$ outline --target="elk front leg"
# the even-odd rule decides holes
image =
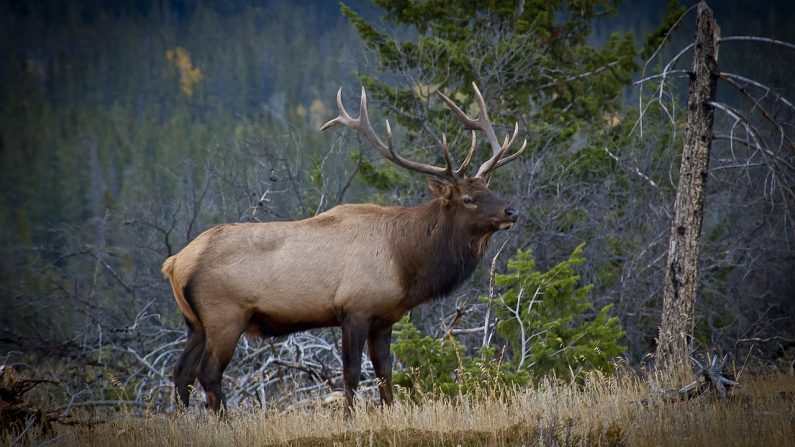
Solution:
[[[378,381],[379,391],[382,405],[391,405],[393,400],[392,387],[392,365],[390,348],[392,329],[392,325],[387,326],[372,328],[368,336],[368,348],[370,357],[373,364],[375,374]]]
[[[346,415],[350,416],[353,405],[353,398],[360,378],[361,370],[361,361],[364,344],[369,330],[369,322],[363,319],[351,318],[346,318],[342,325],[342,352],[343,370],[344,390],[346,405]]]

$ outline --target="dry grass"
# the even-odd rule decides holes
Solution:
[[[467,402],[429,401],[416,405],[404,403],[382,410],[360,406],[352,421],[345,421],[340,410],[321,406],[281,412],[231,412],[225,421],[200,412],[177,415],[152,415],[144,417],[118,415],[94,427],[57,427],[48,437],[31,430],[17,442],[22,445],[38,445],[51,441],[51,445],[131,446],[150,445],[200,446],[205,445],[472,445],[500,445],[577,446],[581,445],[624,446],[774,446],[795,445],[795,378],[789,374],[745,377],[743,389],[734,390],[726,403],[710,397],[687,402],[654,402],[643,406],[636,402],[648,394],[648,385],[636,380],[620,383],[615,379],[594,379],[582,387],[542,384],[535,389],[518,391],[503,399],[495,398]],[[15,437],[4,436],[0,444],[10,445]]]

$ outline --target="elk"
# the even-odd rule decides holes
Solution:
[[[501,145],[488,116],[484,99],[474,82],[472,87],[481,111],[477,119],[471,118],[443,93],[440,97],[472,134],[472,142],[464,162],[455,170],[445,136],[441,139],[446,166],[441,167],[408,160],[394,151],[388,120],[385,144],[369,124],[366,93],[362,87],[359,118],[352,118],[343,107],[340,88],[336,96],[340,115],[323,125],[321,131],[339,124],[360,132],[385,159],[403,168],[438,178],[427,182],[434,199],[414,207],[383,207],[372,204],[344,204],[301,221],[221,224],[206,230],[163,264],[162,271],[169,280],[179,309],[184,315],[188,328],[186,347],[172,370],[177,404],[188,407],[190,387],[197,377],[204,389],[209,407],[217,412],[225,402],[221,386],[222,373],[232,357],[240,336],[280,336],[312,328],[341,326],[345,408],[350,411],[361,370],[361,359],[365,340],[379,384],[381,404],[392,403],[390,344],[393,324],[418,304],[448,295],[470,277],[496,231],[511,229],[519,214],[488,188],[490,173],[520,156],[527,143],[510,155],[506,155],[518,136],[518,122]],[[475,176],[465,177],[477,146],[476,129],[484,133],[493,153],[479,168]]]

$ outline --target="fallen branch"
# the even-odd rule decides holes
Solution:
[[[721,372],[726,363],[727,355],[720,359],[716,355],[704,365],[695,358],[689,357],[697,368],[692,382],[677,389],[661,390],[656,390],[637,402],[644,406],[656,400],[661,400],[665,402],[687,401],[711,395],[716,395],[723,401],[727,400],[728,393],[733,387],[740,388],[740,384],[734,380],[733,375]]]
[[[49,433],[53,422],[64,425],[77,426],[75,425],[90,426],[106,422],[104,420],[88,419],[80,418],[66,414],[63,410],[66,406],[47,411],[35,406],[24,398],[24,394],[36,386],[43,383],[57,384],[59,382],[43,379],[27,379],[20,375],[11,367],[7,365],[0,365],[0,426],[2,430],[6,430],[17,435],[12,445],[20,441],[29,430],[35,426],[40,427],[43,433]],[[90,403],[82,403],[69,406],[86,405]]]
[[[68,404],[57,407],[55,411],[67,410],[68,411],[73,408],[82,407],[118,406],[116,407],[128,406],[147,407],[151,406],[149,403],[140,401],[124,400],[96,400],[94,401],[86,401]]]
[[[320,371],[320,365],[311,365],[306,362],[298,363],[280,360],[281,359],[276,359],[272,363],[282,366],[302,371],[317,378],[322,382],[333,388],[336,386],[334,379]]]

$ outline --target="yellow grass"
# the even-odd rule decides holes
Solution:
[[[654,402],[645,405],[637,402],[649,393],[648,384],[635,380],[620,384],[616,379],[596,379],[581,387],[544,384],[534,389],[517,391],[502,399],[494,398],[475,401],[429,401],[416,405],[403,402],[383,410],[360,405],[351,421],[346,421],[340,410],[321,406],[283,412],[232,411],[224,421],[196,410],[188,414],[137,416],[120,415],[93,427],[58,427],[47,436],[31,430],[18,442],[22,445],[39,445],[50,440],[52,445],[129,446],[154,445],[183,446],[316,445],[519,445],[558,446],[600,445],[645,446],[774,446],[795,445],[795,377],[789,375],[745,376],[743,389],[734,390],[726,403],[711,397],[688,402]],[[14,437],[0,438],[0,445],[10,445]]]

